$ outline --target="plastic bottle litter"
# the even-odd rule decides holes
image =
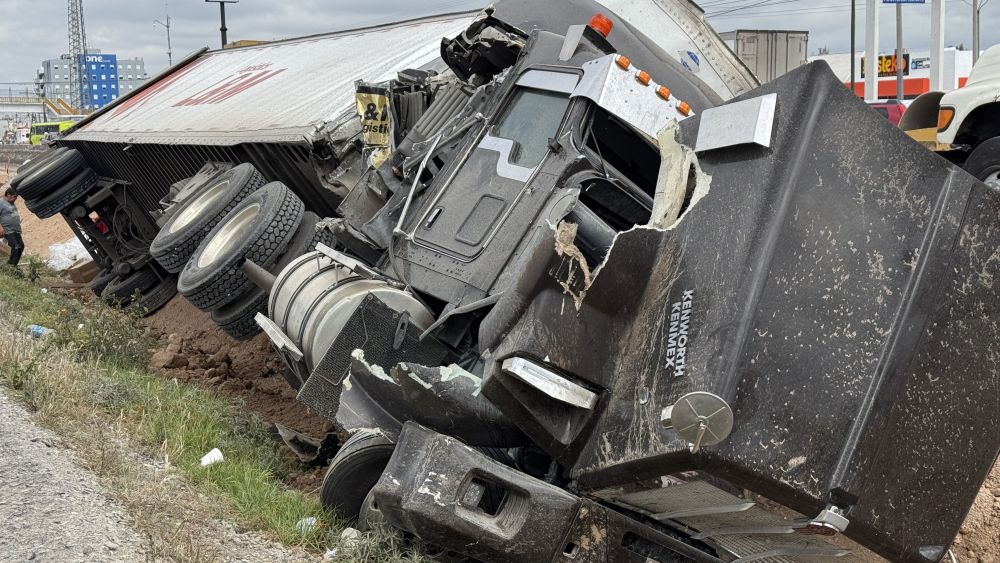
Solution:
[[[40,339],[44,337],[48,336],[54,333],[54,330],[40,325],[33,324],[28,326],[28,330],[32,337],[36,339]]]
[[[202,457],[200,461],[200,465],[204,467],[208,466],[224,461],[224,457],[221,451],[217,448],[213,448],[213,449]]]
[[[317,523],[317,519],[314,517],[307,517],[301,519],[297,522],[296,526],[300,533],[304,535],[316,527]]]

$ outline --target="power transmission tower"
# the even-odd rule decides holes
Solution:
[[[71,59],[71,66],[70,79],[70,103],[77,111],[81,111],[90,106],[88,71],[86,62],[87,46],[83,8],[83,0],[68,0],[68,34],[69,52]]]

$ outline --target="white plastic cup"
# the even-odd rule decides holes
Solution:
[[[201,466],[205,467],[224,461],[224,457],[221,451],[217,448],[213,448],[211,451],[201,458],[200,462]]]

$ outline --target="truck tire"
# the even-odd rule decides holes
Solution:
[[[265,269],[270,269],[287,249],[301,222],[304,212],[304,203],[281,182],[271,182],[247,198],[234,209],[205,237],[180,274],[178,289],[191,303],[202,310],[211,311],[227,305],[246,293],[253,284],[240,268],[244,260],[250,260]]]
[[[105,288],[117,277],[114,271],[110,270],[102,270],[88,285],[91,290],[96,296],[101,297],[102,294]]]
[[[138,312],[142,317],[146,317],[150,316],[167,304],[177,293],[176,282],[176,276],[171,276],[164,279],[152,287],[141,294],[141,298],[137,304]]]
[[[46,153],[39,158],[33,159],[22,165],[17,168],[17,174],[9,181],[10,187],[17,189],[26,178],[41,165],[53,158],[69,150],[68,148],[62,147]]]
[[[54,216],[84,197],[97,185],[97,176],[90,168],[84,168],[62,186],[41,200],[25,200],[26,207],[42,220]]]
[[[212,312],[212,319],[225,332],[232,338],[239,341],[248,340],[262,331],[255,321],[256,313],[266,311],[269,294],[262,289],[254,289],[230,304],[220,308]]]
[[[28,176],[19,182],[17,187],[18,193],[26,202],[40,200],[48,196],[73,177],[80,169],[85,167],[85,162],[81,154],[75,150],[68,150],[45,160],[45,161],[31,170]]]
[[[108,284],[102,293],[101,297],[107,303],[120,306],[130,305],[135,299],[136,294],[142,294],[161,282],[155,270],[148,266],[123,277],[117,277]]]
[[[1000,137],[993,137],[981,143],[970,153],[963,166],[966,171],[995,190],[1000,190]]]
[[[323,243],[332,248],[336,243],[336,239],[332,232],[326,229],[317,229],[317,225],[320,220],[316,214],[306,211],[293,239],[289,244],[287,249],[275,266],[269,270],[272,274],[276,275],[295,259],[316,249],[317,244]]]
[[[200,243],[223,218],[247,197],[262,187],[266,182],[262,175],[249,163],[245,163],[209,180],[199,188],[199,193],[180,203],[177,209],[170,212],[170,217],[154,239],[150,246],[150,253],[165,270],[172,273],[180,272],[184,267]]]
[[[269,294],[255,287],[231,304],[212,311],[212,319],[231,337],[240,341],[249,339],[262,331],[255,321],[256,313],[266,313]],[[269,271],[275,275],[296,258],[314,250],[317,244],[322,242],[332,247],[337,242],[332,233],[326,229],[317,230],[318,216],[311,212],[305,212],[294,237],[279,261]]]
[[[380,433],[368,431],[360,431],[349,438],[334,457],[324,478],[321,490],[321,503],[323,507],[332,511],[345,522],[353,522],[357,520],[368,494],[378,481],[389,462],[395,447],[394,443]]]

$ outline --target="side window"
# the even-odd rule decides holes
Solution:
[[[530,88],[519,88],[502,118],[495,128],[494,132],[495,136],[515,141],[515,149],[511,156],[511,164],[529,168],[533,168],[541,162],[548,150],[548,140],[555,136],[569,103],[568,94]]]

